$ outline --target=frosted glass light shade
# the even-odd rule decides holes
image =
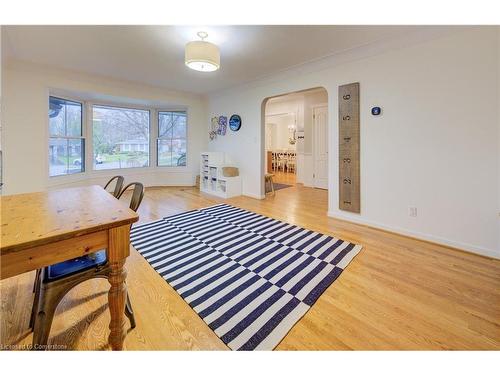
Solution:
[[[215,45],[211,43],[204,41],[193,41],[186,44],[185,51],[185,64],[190,68],[198,71],[207,72],[211,72],[219,69],[220,65],[220,55],[219,48]]]

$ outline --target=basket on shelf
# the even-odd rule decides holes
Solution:
[[[222,172],[224,177],[235,177],[239,176],[239,169],[236,167],[222,167]]]

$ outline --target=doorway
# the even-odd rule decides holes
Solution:
[[[267,99],[263,102],[264,169],[263,174],[272,174],[274,182],[278,185],[278,190],[299,185],[313,188],[328,189],[328,95],[324,87],[285,94]],[[269,191],[269,186],[265,186],[265,191]]]
[[[275,175],[273,179],[282,184],[296,184],[297,165],[296,161],[297,157],[297,141],[296,137],[297,125],[297,113],[293,107],[291,111],[269,113],[266,117],[266,171]]]

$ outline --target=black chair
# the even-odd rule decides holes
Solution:
[[[60,301],[72,288],[85,281],[96,278],[109,278],[111,269],[107,260],[106,248],[95,253],[84,256],[49,266],[37,271],[34,289],[35,295],[30,322],[30,328],[34,330],[33,343],[33,347],[43,348],[47,343],[55,311]],[[144,194],[144,186],[140,183],[136,182],[128,185],[118,194],[117,199],[121,198],[124,192],[133,187],[132,195],[130,201],[130,208],[135,211],[140,207]],[[130,321],[131,329],[135,328],[136,324],[131,302],[128,293],[127,294],[125,313]]]
[[[110,192],[114,197],[118,198],[118,197],[122,191],[122,189],[124,182],[124,177],[122,176],[115,176],[109,180],[104,187],[105,190],[107,190],[108,186],[109,186],[116,180],[115,186],[112,192],[110,190]]]
[[[114,176],[108,181],[104,187],[104,190],[108,190],[106,189],[115,181],[115,185],[113,191],[107,191],[115,197],[115,198],[119,198],[120,195],[122,191],[122,189],[124,182],[124,177],[122,176]],[[41,271],[42,270],[38,269],[36,274],[35,281],[38,277]],[[33,290],[34,293],[35,291],[36,285],[36,281]]]
[[[125,192],[130,189],[133,189],[131,198],[130,203],[130,208],[135,211],[137,211],[141,203],[144,196],[144,187],[142,183],[136,182],[135,182],[128,184],[125,188],[124,187],[118,195],[116,199],[120,199]]]

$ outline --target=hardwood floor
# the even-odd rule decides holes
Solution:
[[[227,203],[363,245],[363,249],[337,280],[293,328],[278,346],[278,350],[302,350],[361,349],[365,350],[392,349],[430,350],[441,349],[500,350],[500,261],[326,217],[327,193],[323,190],[307,188],[298,185],[277,191],[275,196],[262,200],[240,197],[229,199]],[[171,287],[160,277],[133,248],[127,264],[128,274],[127,283],[137,319],[137,328],[129,332],[125,340],[125,348],[129,350],[227,350],[227,348]],[[78,286],[62,300],[56,313],[48,344],[61,345],[69,349],[92,350],[107,348],[109,313],[107,307],[108,282],[104,280],[92,280]],[[1,297],[0,342],[2,346],[31,344],[32,335],[27,328],[33,295],[31,291],[34,274],[29,273],[2,281],[0,285]],[[220,199],[201,194],[194,188],[149,188],[139,211],[141,222],[147,222],[171,214],[219,203]]]
[[[275,183],[279,183],[286,184],[295,185],[296,183],[296,174],[294,173],[283,172],[279,171],[275,171],[274,173],[273,171],[274,177],[273,179]]]

